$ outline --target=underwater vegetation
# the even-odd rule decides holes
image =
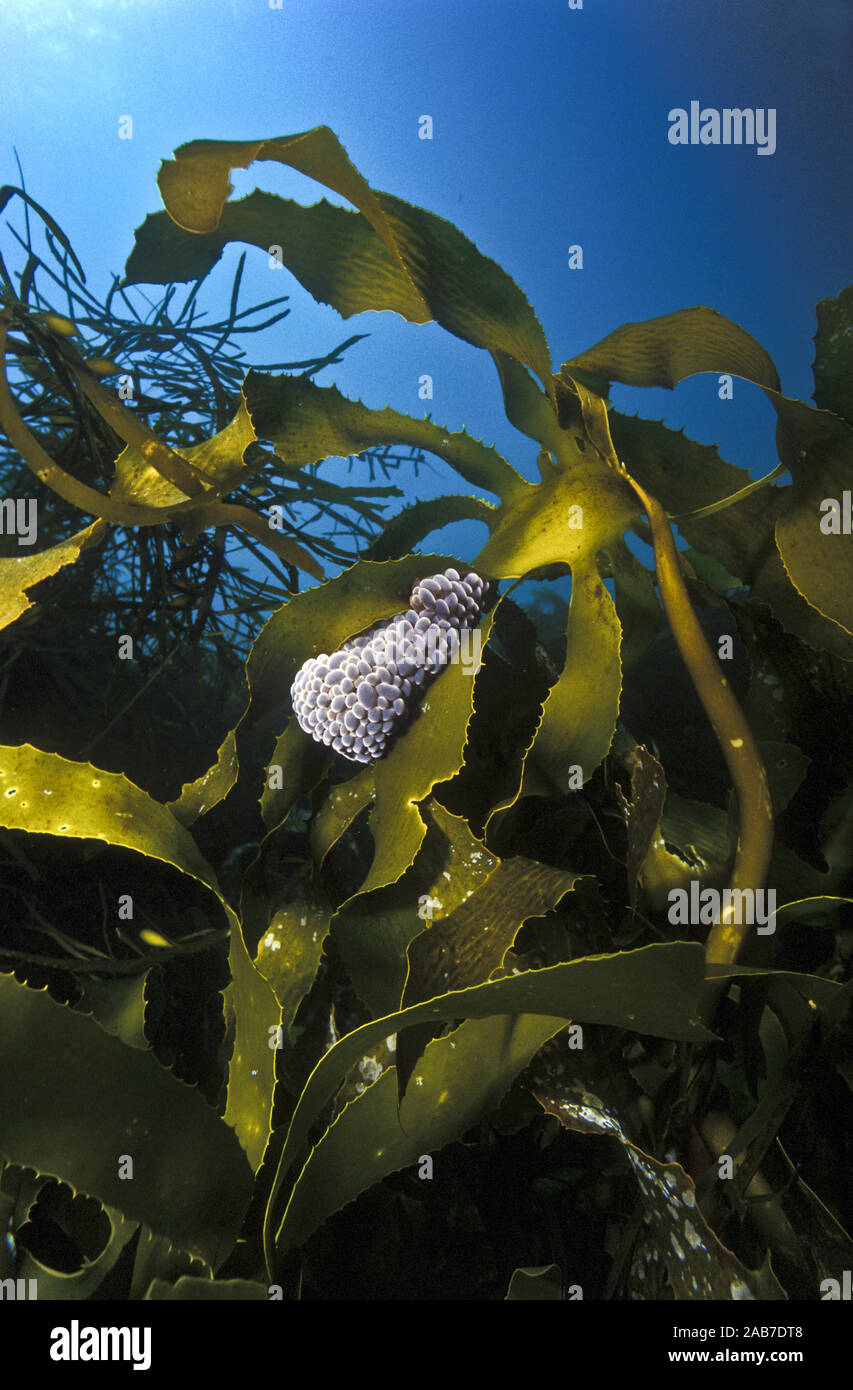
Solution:
[[[87,299],[81,268],[54,220],[17,189],[45,226],[63,312],[34,290],[51,265],[31,249],[17,286],[4,265],[0,337],[4,549],[0,564],[0,808],[4,910],[0,930],[0,1279],[37,1282],[39,1298],[808,1299],[838,1297],[851,1244],[853,860],[853,497],[852,288],[817,306],[814,406],[784,395],[771,357],[744,329],[704,305],[621,326],[555,370],[542,328],[520,287],[448,221],[368,185],[330,129],[262,142],[192,142],[160,167],[163,208],[139,226],[123,280],[103,307]],[[227,321],[204,327],[192,318],[198,289],[232,240],[277,257],[312,295],[344,316],[389,308],[415,324],[432,321],[493,356],[508,418],[539,457],[536,484],[482,440],[388,408],[376,411],[313,379],[352,339],[320,362],[249,367],[230,345],[258,310],[238,312],[239,271]],[[778,468],[760,480],[660,422],[621,414],[610,402],[611,383],[671,387],[696,372],[739,377],[764,393],[775,415]],[[309,175],[352,205],[302,204],[259,191],[231,202],[230,170],[275,160]],[[381,513],[398,489],[372,485],[373,470],[405,467],[437,456],[462,478],[462,491]],[[489,538],[474,557],[414,552],[440,526],[465,518],[485,522]],[[329,484],[319,466],[329,457],[356,459],[352,487]],[[140,284],[167,287],[141,319],[129,294]],[[27,542],[27,491],[38,500],[38,549]],[[246,571],[237,545],[268,566],[274,584]],[[539,585],[527,607],[512,594],[531,578]],[[571,575],[570,604],[546,594]],[[299,571],[324,581],[300,592]],[[193,285],[179,312],[175,284]]]

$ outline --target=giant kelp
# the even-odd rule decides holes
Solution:
[[[852,749],[841,712],[849,703],[853,633],[850,540],[820,520],[851,479],[851,410],[844,388],[851,291],[819,306],[815,408],[784,396],[771,358],[745,330],[704,305],[621,327],[554,372],[542,328],[520,288],[448,221],[368,186],[327,128],[258,143],[194,142],[160,168],[164,210],[139,227],[124,286],[204,278],[230,240],[276,251],[305,288],[343,314],[391,308],[416,324],[431,320],[493,355],[509,421],[538,448],[538,484],[470,434],[353,401],[302,373],[247,372],[234,411],[205,441],[168,443],[109,395],[93,362],[57,335],[54,364],[124,445],[106,491],[59,468],[26,425],[8,387],[0,386],[0,419],[13,445],[41,480],[98,521],[54,559],[73,568],[111,524],[130,530],[178,525],[193,538],[228,525],[261,533],[234,495],[273,468],[299,498],[322,459],[405,445],[441,457],[473,490],[405,508],[339,576],[281,602],[255,637],[246,664],[248,699],[212,763],[167,803],[119,773],[26,744],[0,748],[1,823],[21,837],[99,841],[190,880],[211,936],[175,934],[133,965],[146,981],[123,978],[122,961],[87,952],[82,973],[107,977],[70,1007],[9,976],[1,978],[0,1055],[27,1061],[0,1069],[0,1148],[9,1162],[2,1185],[16,1230],[51,1178],[101,1201],[109,1217],[103,1276],[124,1266],[130,1296],[190,1296],[186,1277],[331,1297],[323,1228],[363,1240],[358,1214],[375,1188],[386,1261],[400,1242],[400,1210],[419,1221],[432,1173],[457,1162],[449,1146],[489,1118],[504,1145],[555,1117],[551,1246],[527,1223],[515,1233],[516,1276],[495,1253],[485,1295],[553,1296],[552,1281],[530,1278],[536,1256],[556,1256],[562,1283],[588,1297],[810,1298],[850,1260],[850,1239],[790,1160],[832,1177],[803,1142],[818,1077],[850,1108],[849,990],[843,928],[831,957],[824,934],[849,914]],[[418,579],[474,567],[501,594],[480,622],[477,660],[448,664],[402,735],[353,775],[292,718],[288,695],[298,670],[403,611]],[[658,422],[626,417],[609,405],[610,383],[672,387],[696,371],[739,376],[764,392],[776,413],[779,468],[758,481]],[[722,755],[734,792],[726,806],[667,791],[667,768],[619,722],[625,693],[664,626],[664,614]],[[207,1058],[205,1114],[174,1074],[154,1009],[159,969],[218,946],[227,934],[229,982]],[[261,160],[285,162],[347,198],[354,210],[254,194],[230,203],[229,171]],[[572,574],[564,653],[545,648],[511,593],[516,581]],[[248,787],[263,821],[227,892],[201,847],[209,817],[224,825]],[[472,560],[412,552],[440,523],[467,516],[487,523],[490,538]],[[578,1132],[615,1139],[603,1205],[623,1215],[596,1220]],[[121,1159],[158,1176],[126,1195],[109,1143],[91,1127],[107,1102],[118,1137],[141,1128]],[[604,1274],[552,1234],[580,1213],[612,1261]],[[449,1241],[484,1208],[462,1181],[443,1201]],[[780,897],[774,932],[757,933],[742,904],[770,890]],[[736,636],[753,669],[744,711],[726,675]],[[316,570],[304,538],[263,537],[287,564]],[[176,1205],[186,1125],[193,1124],[197,1174]],[[811,840],[785,810],[808,804],[820,827]],[[654,545],[654,573],[624,540],[631,530]],[[700,894],[708,910],[683,922],[671,904]],[[826,740],[809,725],[808,700],[830,716]],[[4,324],[37,322],[18,302],[5,304]],[[789,693],[796,670],[808,670],[805,707]],[[57,1048],[74,1056],[66,1079],[52,1065]],[[127,1255],[127,1222],[141,1231]],[[35,1086],[45,1110],[24,1104]],[[691,549],[677,549],[673,520]]]

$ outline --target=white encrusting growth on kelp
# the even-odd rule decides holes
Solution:
[[[323,653],[303,663],[290,689],[294,711],[303,730],[352,761],[368,764],[382,757],[400,722],[406,718],[428,683],[459,652],[459,631],[479,623],[489,585],[473,571],[461,579],[455,568],[414,583],[410,596],[410,609],[350,640],[331,656]]]

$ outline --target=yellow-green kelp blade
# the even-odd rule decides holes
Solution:
[[[339,281],[325,285],[325,295],[303,278],[308,290],[340,311],[343,288],[365,308],[402,310],[408,288],[410,309],[404,316],[423,322],[433,319],[450,332],[480,347],[503,350],[531,368],[545,384],[550,380],[550,357],[542,328],[523,292],[497,263],[483,255],[452,223],[388,194],[371,190],[329,127],[321,126],[301,134],[259,141],[194,141],[177,149],[174,159],[163,163],[158,179],[164,205],[174,223],[190,232],[221,238],[231,170],[266,160],[287,164],[348,199],[358,210],[357,215],[338,209],[339,216],[328,219],[325,245],[317,247],[316,264],[323,266],[331,258],[339,273]],[[267,219],[259,245],[280,245],[283,263],[290,265],[291,245],[285,235],[286,223]],[[229,238],[257,242],[258,228],[234,218],[227,226]],[[148,229],[144,273],[150,276],[157,267],[156,239],[159,227]],[[140,263],[128,263],[128,278],[140,279]],[[162,264],[156,272],[174,280],[175,270]],[[383,290],[395,290],[395,303],[384,302]],[[303,275],[308,259],[304,240],[301,249]],[[361,224],[358,234],[349,231],[355,217]],[[373,230],[373,238],[364,237],[364,222]],[[389,274],[388,255],[398,275]]]
[[[33,606],[35,601],[28,596],[28,590],[66,566],[74,564],[84,550],[99,543],[107,530],[103,521],[97,521],[72,537],[36,554],[20,549],[16,557],[0,559],[0,629],[7,627]]]
[[[233,1125],[255,1168],[259,1166],[269,1133],[274,1077],[274,1054],[269,1047],[270,1030],[279,1025],[279,1009],[271,989],[250,963],[237,917],[220,893],[215,876],[188,832],[172,813],[123,776],[24,745],[17,747],[0,747],[0,823],[10,829],[75,838],[92,838],[124,847],[171,865],[201,882],[217,897],[231,928],[229,961],[232,977],[225,1000],[236,1015],[237,1038],[230,1066],[226,1120]]]
[[[0,1149],[11,1162],[53,1175],[202,1257],[215,1268],[231,1250],[238,1235],[252,1187],[252,1170],[234,1132],[207,1104],[198,1091],[175,1078],[151,1053],[127,1046],[86,1017],[7,976],[0,976]],[[134,1160],[132,1181],[118,1176],[123,1154]]]
[[[713,1037],[698,1020],[699,1001],[704,982],[704,952],[699,943],[673,943],[605,956],[590,957],[493,981],[466,990],[455,991],[369,1023],[346,1035],[325,1054],[310,1076],[292,1119],[270,1198],[265,1227],[265,1248],[270,1265],[273,1258],[274,1234],[279,1223],[279,1199],[289,1171],[303,1153],[310,1129],[346,1074],[376,1042],[413,1024],[463,1018],[486,1018],[495,1014],[534,1015],[607,1024],[686,1041],[708,1041]]]

